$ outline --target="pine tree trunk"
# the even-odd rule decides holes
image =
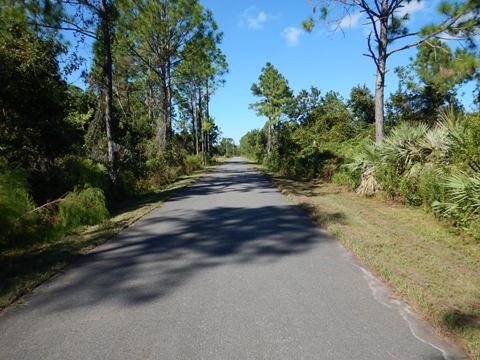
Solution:
[[[207,153],[209,156],[211,151],[210,137],[208,131],[206,134]]]
[[[209,112],[209,80],[207,77],[206,82],[206,97],[205,106],[206,116],[206,120],[210,121]],[[204,163],[207,164],[207,161],[209,153],[208,133],[209,132],[205,131],[205,151],[206,151]]]
[[[170,113],[169,104],[170,103],[169,96],[169,90],[167,76],[167,69],[166,65],[161,65],[161,75],[162,99],[161,117],[157,126],[157,139],[160,151],[163,151],[166,147],[169,128],[170,117]]]
[[[161,117],[157,126],[157,139],[160,151],[163,151],[166,147],[170,129],[170,117],[171,111],[170,106],[171,102],[170,75],[170,60],[162,58],[160,66],[161,76]],[[167,22],[168,20],[168,10],[166,1],[160,1],[161,10],[160,17],[162,21]],[[163,43],[158,45],[168,51],[169,43]]]
[[[198,120],[197,127],[197,131],[199,134],[199,141],[201,136],[201,145],[202,159],[204,156],[204,149],[203,128],[203,105],[202,100],[201,87],[199,87],[198,90],[198,111],[197,122]]]
[[[107,0],[101,0],[100,6],[102,30],[103,52],[103,64],[104,86],[103,90],[105,98],[105,120],[108,155],[108,164],[110,177],[113,183],[115,183],[116,179],[115,156],[112,113],[113,105],[112,65],[111,41],[109,11],[108,8]]]
[[[376,139],[376,143],[378,144],[382,143],[384,136],[384,96],[385,68],[385,60],[381,61],[379,58],[379,62],[376,76],[375,95],[375,119]]]
[[[202,143],[203,145],[203,162],[205,166],[207,163],[207,135],[206,131],[203,131],[203,139]]]
[[[271,124],[268,124],[267,144],[267,154],[270,155],[272,150],[272,128]]]
[[[167,104],[166,133],[166,140],[167,142],[171,139],[173,134],[172,129],[172,125],[171,121],[172,117],[172,96],[171,75],[171,60],[169,59],[167,63],[167,81],[166,92]]]
[[[192,97],[190,99],[190,109],[192,120],[192,126],[193,148],[196,154],[198,155],[198,136],[196,120],[195,107],[195,103]]]
[[[200,146],[199,131],[200,123],[199,125],[200,119],[198,118],[200,118],[198,105],[196,109],[195,126],[195,147],[196,155],[198,155],[200,151]]]
[[[154,124],[154,120],[153,103],[153,90],[151,81],[148,81],[147,84],[148,89],[147,98],[147,102],[148,114],[149,120],[151,124]]]
[[[375,89],[375,117],[376,139],[376,143],[378,144],[382,143],[384,136],[384,91],[385,83],[386,61],[386,55],[388,43],[387,42],[387,36],[388,16],[386,15],[381,17],[380,24],[377,65]],[[388,0],[382,0],[382,14],[388,14]]]

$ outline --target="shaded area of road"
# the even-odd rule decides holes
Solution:
[[[385,289],[375,289],[375,285],[336,242],[324,234],[297,208],[291,204],[263,177],[239,159],[234,159],[174,198],[105,245],[100,247],[28,297],[24,307],[12,308],[0,317],[0,359],[403,359],[444,359],[449,353],[442,353],[443,342],[433,337],[419,338],[417,329],[428,332],[422,324],[406,322],[402,313],[378,297]],[[341,221],[341,217],[331,215],[331,221]]]

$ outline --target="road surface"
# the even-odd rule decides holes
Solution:
[[[25,306],[11,308],[0,315],[0,360],[129,359],[223,359],[333,359],[337,360],[412,359],[440,360],[463,358],[459,351],[434,336],[428,326],[418,321],[404,304],[390,299],[388,291],[352,258],[347,251],[323,232],[258,173],[240,159],[233,159],[189,188],[183,191],[105,245],[101,246],[27,297]]]

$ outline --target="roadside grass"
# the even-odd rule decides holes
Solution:
[[[480,360],[480,242],[468,237],[460,235],[421,209],[411,208],[379,199],[363,197],[340,186],[319,181],[304,181],[287,178],[267,171],[259,167],[292,202],[302,207],[310,217],[347,247],[379,277],[391,287],[395,295],[410,304],[416,311],[433,325],[439,334],[451,338],[464,347],[468,355],[473,359]]]
[[[114,236],[159,206],[166,200],[204,175],[212,167],[200,170],[186,176],[179,177],[177,181],[158,190],[132,197],[118,204],[113,211],[112,217],[101,224],[85,227],[56,241],[31,244],[0,250],[0,310],[11,304],[60,271],[79,257],[101,244],[106,242]],[[21,300],[17,305],[22,306]]]

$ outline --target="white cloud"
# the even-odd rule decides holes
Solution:
[[[345,16],[338,24],[339,27],[343,29],[344,28],[353,28],[358,26],[362,16],[363,15],[359,12],[357,13]]]
[[[406,3],[400,8],[396,11],[396,15],[402,17],[408,14],[411,16],[416,13],[425,9],[425,1],[412,0],[410,3]]]
[[[240,22],[240,26],[245,26],[251,30],[259,30],[263,29],[265,23],[274,19],[278,17],[278,16],[271,15],[261,10],[258,10],[255,6],[251,6],[244,10],[241,16]]]
[[[294,46],[298,44],[300,36],[305,32],[301,29],[293,26],[288,26],[290,27],[285,28],[282,33],[283,36],[286,40],[288,45],[290,46]]]

